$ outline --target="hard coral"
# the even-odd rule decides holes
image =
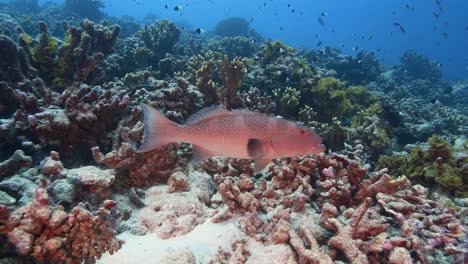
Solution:
[[[361,223],[363,217],[371,204],[372,199],[368,196],[358,208],[352,217],[349,224],[345,226],[337,219],[332,218],[327,220],[333,230],[334,229],[337,233],[329,241],[330,246],[338,249],[344,253],[349,261],[353,263],[370,263],[366,255],[369,252],[381,252],[383,249],[383,244],[388,234],[383,232],[389,227],[385,225],[380,225],[379,229],[375,226],[367,225],[365,223]],[[367,241],[358,240],[356,237],[358,230],[362,232],[365,230],[359,230],[361,228],[368,229],[365,233],[373,233],[374,238]],[[367,237],[367,235],[363,237]]]
[[[165,182],[170,176],[181,164],[179,164],[181,161],[177,159],[176,151],[173,147],[169,146],[150,152],[142,154],[138,153],[134,147],[127,143],[122,143],[119,149],[111,152],[105,155],[101,153],[98,147],[92,148],[93,155],[96,162],[109,168],[115,169],[117,174],[117,180],[118,184],[123,185],[140,187],[143,186],[148,186],[157,182]]]
[[[0,13],[0,34],[10,38],[14,41],[18,39],[20,32],[24,32],[20,24],[8,14]]]
[[[404,80],[409,79],[408,77],[415,79],[426,79],[432,82],[438,82],[442,76],[442,70],[439,63],[430,60],[426,58],[422,55],[413,50],[407,50],[401,57],[401,65],[397,66],[398,74],[403,78],[400,78]]]
[[[383,156],[379,158],[379,167],[389,167],[391,172],[406,175],[411,179],[419,183],[425,183],[428,187],[432,187],[436,184],[448,189],[453,188],[461,190],[466,184],[463,174],[463,163],[466,162],[466,157],[462,156],[458,159],[456,159],[451,145],[441,137],[435,135],[429,138],[427,149],[420,145],[414,147],[409,154],[396,154],[392,156]]]
[[[28,167],[32,164],[32,158],[28,156],[26,156],[24,152],[21,150],[17,150],[10,158],[4,161],[0,162],[0,179],[4,178],[5,176],[9,176],[13,175],[19,171],[23,168]]]
[[[180,31],[173,22],[164,19],[164,20],[155,21],[153,25],[146,26],[138,31],[137,36],[144,42],[145,48],[149,50],[149,56],[151,61],[150,65],[157,66],[160,60],[165,57],[166,53],[172,53],[175,45],[179,40],[181,32]]]
[[[23,48],[18,46],[12,39],[4,35],[0,35],[0,81],[20,81],[27,77],[32,77],[36,70],[31,66],[28,59],[27,54]]]
[[[99,9],[105,7],[104,1],[98,0],[65,0],[64,3],[64,10],[69,13],[72,14],[77,15],[80,17],[85,18],[89,18],[93,20],[97,20],[101,18],[103,14]]]
[[[90,87],[86,85],[82,85],[77,89],[66,89],[59,98],[59,102],[53,102],[64,109],[53,106],[41,109],[41,111],[31,115],[37,124],[30,128],[33,132],[34,137],[46,147],[52,147],[60,153],[64,159],[68,161],[84,159],[91,159],[89,148],[99,145],[109,150],[112,143],[112,137],[107,134],[117,127],[120,115],[124,113],[127,107],[127,103],[125,103],[123,91],[108,90],[104,91],[101,87]]]
[[[229,63],[228,57],[224,56],[223,60],[218,60],[216,66],[213,60],[206,62],[197,72],[198,81],[197,82],[197,86],[205,96],[205,103],[209,105],[214,103],[223,105],[228,109],[236,108],[240,106],[240,99],[238,96],[238,89],[242,76],[246,74],[246,70],[242,62],[238,59],[235,59]],[[222,83],[222,87],[217,83]]]
[[[70,214],[65,212],[61,205],[54,209],[50,207],[48,195],[46,190],[42,188],[38,188],[35,193],[34,199],[32,203],[12,213],[6,221],[6,216],[0,223],[4,225],[0,229],[3,234],[8,234],[8,238],[9,242],[15,245],[19,254],[32,256],[39,261],[50,261],[60,263],[65,262],[69,263],[76,262],[94,263],[106,252],[113,253],[119,249],[124,242],[115,238],[116,233],[111,227],[110,221],[107,219],[110,212],[102,207],[95,216],[82,207],[75,207]]]
[[[246,19],[239,17],[229,17],[224,19],[217,23],[214,30],[215,34],[224,37],[247,36],[249,35],[249,23]]]
[[[85,20],[80,23],[81,28],[70,27],[65,22],[63,26],[66,33],[64,43],[49,35],[46,24],[43,21],[39,24],[41,35],[38,43],[32,43],[22,42],[23,47],[28,49],[31,45],[31,56],[35,64],[39,69],[40,75],[46,82],[51,83],[58,87],[76,82],[81,82],[86,81],[90,83],[99,83],[104,81],[105,77],[103,66],[105,56],[112,51],[112,47],[118,37],[120,30],[120,26],[115,26],[107,27],[101,24],[96,25],[89,20]]]
[[[239,36],[233,37],[225,37],[212,41],[208,45],[208,50],[214,51],[219,53],[224,54],[231,58],[240,57],[249,57],[253,55],[257,51],[259,47],[255,40],[251,38]]]

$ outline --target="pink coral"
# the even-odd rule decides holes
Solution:
[[[112,253],[120,249],[123,242],[115,238],[116,233],[111,227],[110,221],[107,218],[110,212],[102,208],[98,211],[97,215],[93,215],[89,212],[81,207],[77,207],[73,208],[71,213],[65,212],[63,207],[59,206],[54,209],[50,207],[48,195],[46,190],[42,188],[38,188],[35,193],[34,199],[31,204],[19,209],[11,214],[7,220],[0,218],[0,225],[3,221],[4,226],[0,229],[3,233],[7,233],[9,242],[15,246],[19,254],[24,255],[30,255],[39,261],[67,262],[68,263],[85,261],[87,263],[94,263],[98,259],[106,252]]]

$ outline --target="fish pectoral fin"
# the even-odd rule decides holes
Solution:
[[[255,160],[254,165],[254,169],[255,173],[259,173],[261,171],[270,163],[271,159],[257,159],[259,160]]]
[[[191,162],[194,163],[198,163],[202,161],[206,160],[214,156],[216,156],[216,154],[210,150],[207,149],[199,146],[197,145],[192,145],[192,149],[193,155],[192,153],[192,158]]]
[[[271,143],[261,139],[251,138],[249,138],[247,145],[247,151],[250,158],[255,159],[255,160],[264,158],[269,152],[272,148],[272,147]]]
[[[268,154],[272,151],[273,147],[271,143],[264,140],[253,138],[248,139],[247,149],[249,157],[255,160],[255,173],[259,172],[265,168],[267,164],[272,160],[270,159]]]

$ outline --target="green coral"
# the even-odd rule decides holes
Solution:
[[[449,163],[453,163],[454,161],[453,151],[452,148],[448,142],[441,137],[435,136],[433,136],[428,140],[429,146],[428,158],[431,160],[435,160],[441,157],[443,161]]]
[[[264,64],[268,64],[273,62],[281,56],[292,52],[294,51],[294,49],[290,47],[279,41],[275,41],[271,42],[267,42],[263,47],[262,52],[262,61]]]
[[[332,77],[326,77],[319,80],[318,85],[314,86],[311,90],[311,95],[313,102],[314,108],[318,113],[317,117],[319,121],[324,122],[331,122],[333,117],[338,117],[350,109],[351,105],[351,101],[347,98],[345,90],[343,88],[344,84],[337,79]]]
[[[301,92],[298,90],[294,88],[290,87],[286,87],[285,89],[277,89],[273,90],[273,94],[276,99],[277,99],[279,107],[280,114],[285,115],[289,115],[297,113],[297,111],[300,101],[301,96]]]
[[[346,90],[346,94],[348,99],[349,98],[354,108],[353,110],[355,111],[362,110],[363,107],[367,107],[377,102],[378,101],[378,97],[377,95],[372,93],[364,86],[349,86]]]
[[[432,185],[436,184],[448,189],[456,189],[461,190],[467,183],[466,172],[460,164],[468,162],[467,158],[461,158],[461,160],[456,161],[452,147],[446,140],[441,137],[433,135],[428,141],[429,148],[425,149],[420,145],[415,146],[409,154],[400,154],[388,156],[380,156],[378,163],[378,169],[383,168],[388,168],[392,174],[403,175],[407,175],[412,181],[422,183],[428,183]]]
[[[203,67],[206,63],[207,62],[211,60],[214,62],[223,59],[223,55],[222,54],[218,52],[214,52],[210,50],[202,50],[199,54],[192,56],[187,62],[185,71],[176,73],[177,78],[178,77],[182,77],[191,83],[196,83],[197,81],[197,71]]]

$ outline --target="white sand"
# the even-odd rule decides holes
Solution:
[[[113,255],[105,254],[97,263],[101,264],[148,263],[160,263],[162,257],[176,250],[187,249],[192,251],[196,258],[196,263],[204,263],[206,258],[215,255],[219,247],[230,250],[232,241],[239,239],[246,238],[245,234],[236,226],[233,220],[217,224],[211,223],[209,218],[204,223],[198,226],[191,232],[185,235],[164,240],[159,238],[154,234],[149,234],[142,236],[135,235],[125,232],[117,237],[126,241],[120,250]]]

